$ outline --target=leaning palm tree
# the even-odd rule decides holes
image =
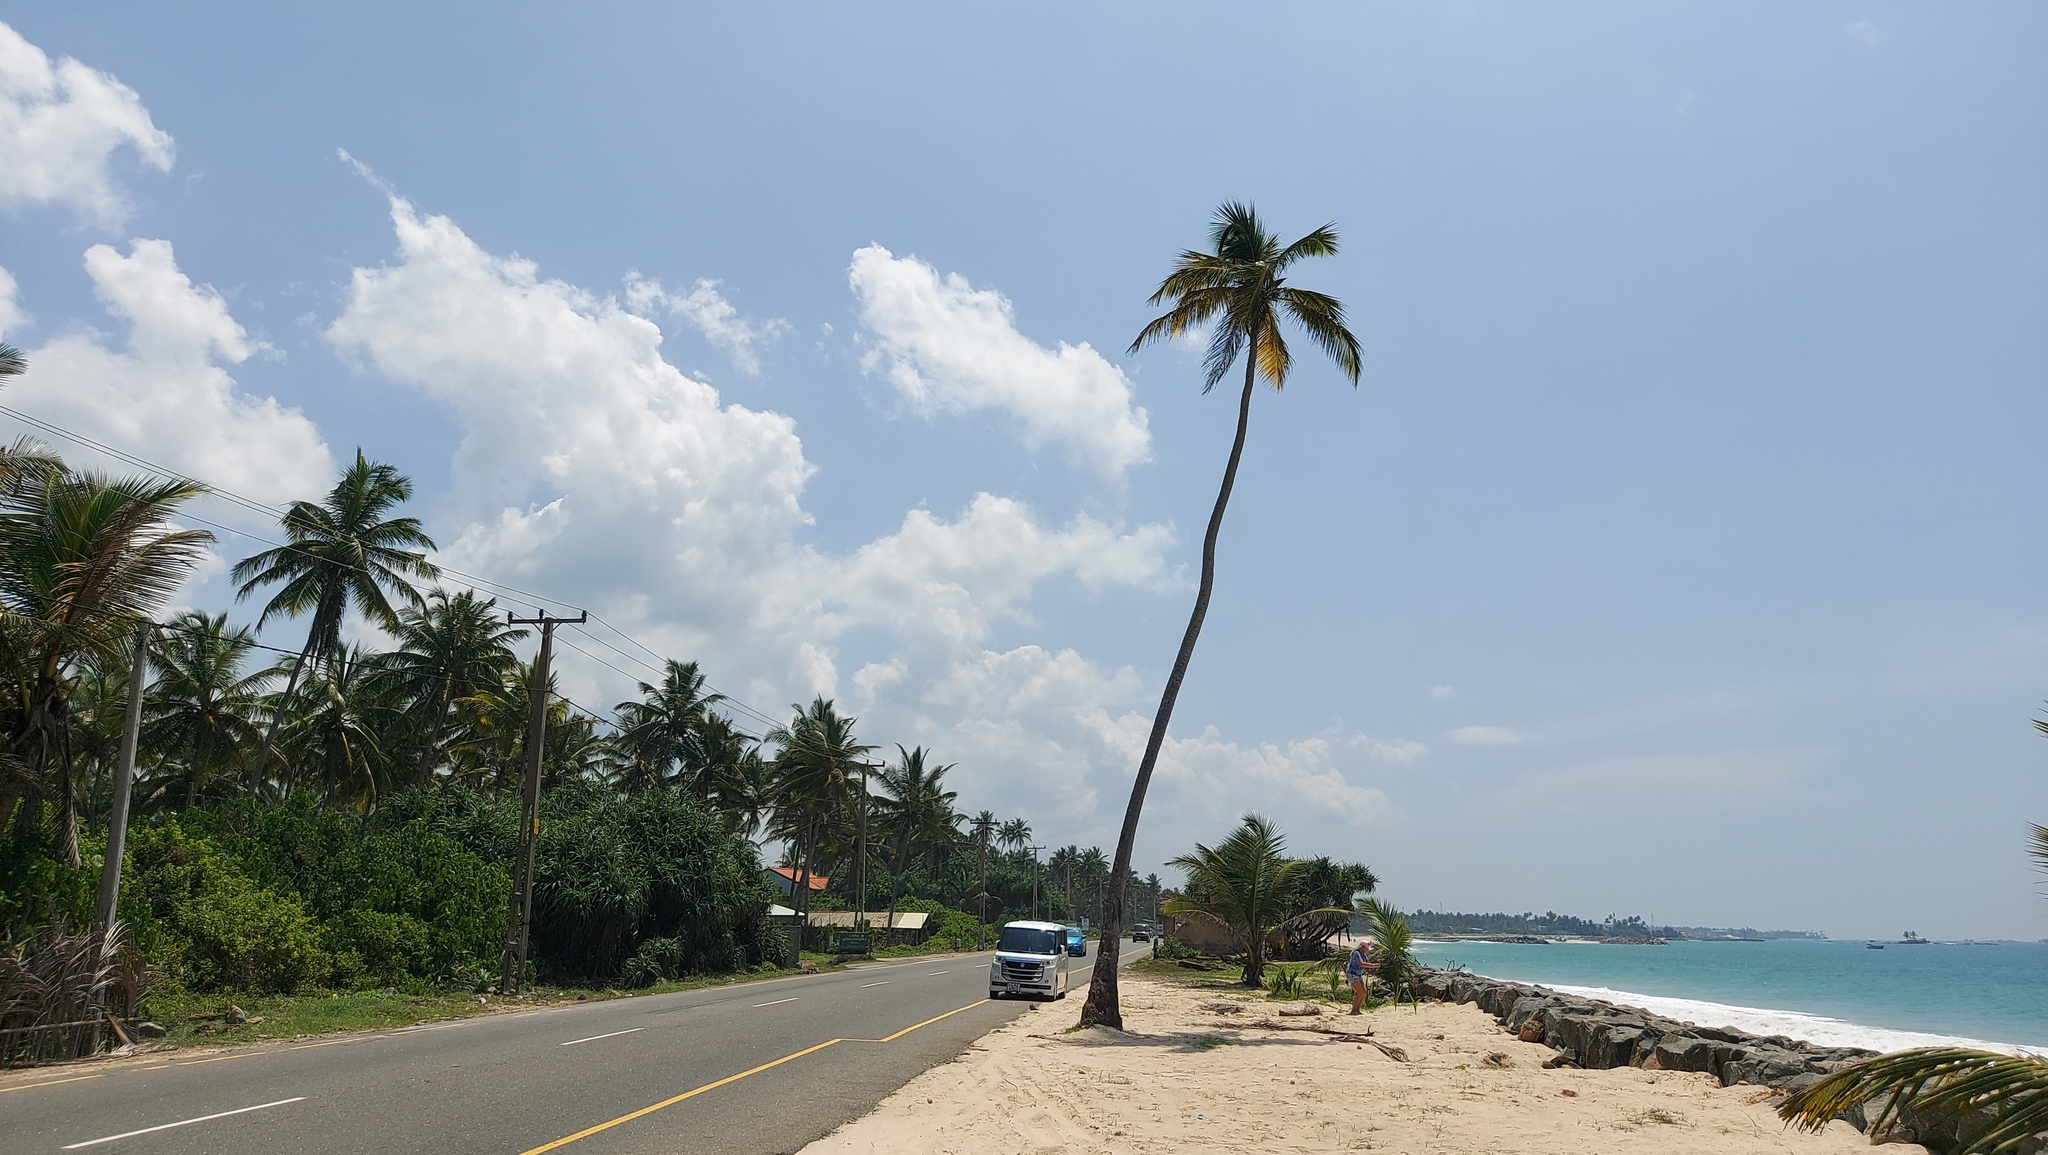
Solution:
[[[258,630],[274,615],[312,617],[305,644],[292,665],[283,696],[290,700],[309,661],[320,663],[340,649],[340,630],[350,609],[382,628],[396,633],[402,625],[391,598],[417,608],[424,603],[412,580],[433,580],[439,572],[422,551],[436,548],[415,517],[390,518],[386,515],[413,495],[412,482],[390,465],[368,462],[361,450],[322,503],[293,501],[280,521],[289,543],[246,558],[232,569],[239,601],[266,586],[279,586],[258,617]],[[278,729],[275,722],[256,760],[252,781],[262,780]]]
[[[1255,813],[1246,814],[1239,828],[1213,848],[1198,843],[1194,853],[1170,860],[1168,865],[1183,871],[1187,880],[1180,895],[1165,903],[1163,910],[1174,917],[1205,921],[1226,930],[1243,955],[1243,984],[1255,988],[1261,984],[1270,938],[1294,912],[1292,905],[1307,864],[1285,856],[1285,838],[1271,820]],[[1104,929],[1104,943],[1109,942],[1109,929]]]
[[[403,606],[398,612],[397,649],[385,657],[385,668],[404,685],[423,731],[420,753],[414,775],[416,784],[425,785],[446,757],[446,739],[457,702],[502,684],[520,664],[511,647],[529,632],[509,625],[498,613],[496,599],[480,598],[473,589],[453,593],[435,588],[419,604]]]
[[[5,626],[10,685],[8,751],[12,772],[0,779],[0,822],[40,821],[48,801],[57,802],[56,851],[71,866],[78,866],[76,793],[66,716],[73,664],[88,655],[104,661],[127,661],[136,622],[148,619],[192,572],[212,534],[174,527],[171,520],[180,505],[206,489],[188,480],[114,479],[58,467],[29,469],[0,492],[0,624]]]
[[[1329,295],[1288,285],[1283,274],[1301,259],[1334,255],[1339,247],[1334,225],[1326,225],[1283,247],[1248,204],[1228,203],[1218,210],[1211,227],[1212,252],[1186,251],[1152,297],[1151,304],[1172,300],[1172,308],[1142,329],[1129,351],[1213,326],[1205,363],[1205,393],[1219,383],[1242,354],[1245,368],[1234,440],[1203,542],[1201,576],[1192,613],[1162,695],[1132,789],[1113,862],[1103,937],[1080,1023],[1122,1028],[1117,984],[1119,944],[1132,855],[1143,802],[1212,596],[1217,539],[1244,448],[1254,387],[1261,376],[1277,391],[1283,387],[1294,360],[1280,329],[1283,317],[1296,323],[1356,385],[1360,372],[1359,345],[1346,326],[1342,303]]]
[[[190,807],[209,780],[254,754],[263,736],[257,722],[267,670],[247,671],[245,667],[256,642],[247,629],[229,626],[227,616],[188,611],[173,617],[164,627],[151,658],[156,677],[145,698],[141,744],[175,770],[183,788],[183,806]]]
[[[1991,1125],[1953,1149],[1956,1155],[2014,1152],[2048,1127],[2048,1059],[1957,1047],[1923,1047],[1894,1052],[1846,1066],[1787,1097],[1778,1113],[1804,1130],[1818,1130],[1853,1105],[1884,1097],[1886,1103],[1865,1129],[1875,1140],[1910,1111],[1918,1115],[1960,1115],[1989,1109],[1995,1112]],[[2043,872],[2048,872],[2048,828],[2030,824],[2030,854]],[[2035,724],[2048,734],[2048,726],[2037,720]]]

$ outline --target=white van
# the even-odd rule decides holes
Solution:
[[[1059,924],[1035,921],[1016,921],[1003,925],[989,975],[990,998],[999,998],[1005,995],[1021,995],[1052,999],[1065,998],[1069,987],[1069,956],[1064,943],[1063,927]]]

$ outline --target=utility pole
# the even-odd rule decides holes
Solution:
[[[148,669],[149,637],[155,623],[145,619],[137,623],[133,645],[131,677],[115,779],[107,845],[100,890],[97,926],[103,931],[113,925],[118,896],[139,734],[140,715]]]
[[[529,686],[529,721],[522,792],[522,808],[514,890],[509,914],[499,993],[523,995],[526,991],[534,877],[538,835],[538,807],[549,698],[552,634],[556,624],[581,624],[589,619],[586,611],[574,619],[550,617],[544,610],[532,619],[517,619],[508,610],[507,625],[540,625],[542,633],[533,686]]]
[[[1039,917],[1040,897],[1040,872],[1037,852],[1046,848],[1042,846],[1026,846],[1026,849],[1032,854],[1033,868],[1032,919],[1036,921]]]
[[[977,949],[985,944],[987,893],[986,885],[987,879],[986,865],[991,822],[979,822],[978,828],[980,846],[979,865],[979,910],[977,932]]]
[[[863,761],[860,765],[861,773],[860,792],[856,807],[856,833],[854,895],[853,907],[855,924],[866,921],[867,912],[867,876],[866,861],[867,853],[868,783],[869,765]],[[884,943],[889,929],[885,927]]]

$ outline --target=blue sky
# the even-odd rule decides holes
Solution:
[[[134,6],[0,3],[0,332],[34,360],[0,402],[268,502],[313,495],[356,445],[411,472],[448,562],[597,612],[658,652],[703,659],[720,686],[768,713],[823,691],[860,715],[873,740],[926,744],[956,769],[963,805],[1028,816],[1046,839],[1112,845],[1130,773],[1191,596],[1201,531],[1230,435],[1231,397],[1201,394],[1195,350],[1125,352],[1156,282],[1222,199],[1248,198],[1288,237],[1334,219],[1345,250],[1297,277],[1348,302],[1366,357],[1358,389],[1307,354],[1284,394],[1261,393],[1222,545],[1217,594],[1138,845],[1145,870],[1259,807],[1302,849],[1370,861],[1401,904],[1653,914],[1673,922],[2042,938],[2048,915],[2022,853],[2024,820],[2048,821],[2048,746],[2030,726],[2048,692],[2040,433],[2048,416],[2048,18],[2034,5],[1329,5],[1256,16],[1228,6],[687,10],[670,5]],[[571,650],[567,689],[591,706],[626,697],[628,679]],[[566,635],[636,678],[638,651]],[[261,519],[218,501],[203,516],[256,533]],[[218,575],[187,596],[227,606]]]

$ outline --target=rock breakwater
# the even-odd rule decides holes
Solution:
[[[1730,1028],[1704,1027],[1601,1000],[1560,993],[1541,986],[1504,981],[1452,970],[1424,970],[1415,985],[1422,995],[1452,1003],[1473,1004],[1492,1015],[1521,1041],[1543,1043],[1560,1052],[1547,1066],[1576,1066],[1595,1070],[1622,1067],[1707,1073],[1726,1086],[1749,1084],[1786,1093],[1809,1085],[1844,1065],[1879,1053],[1864,1048],[1819,1046],[1781,1036],[1758,1036]],[[1908,1109],[1884,1137],[1918,1142],[1937,1152],[1954,1151],[1987,1128],[1995,1112],[1987,1108],[1958,1115],[1936,1115]],[[1841,1117],[1865,1132],[1885,1104],[1874,1099],[1845,1111]],[[2048,1150],[2048,1132],[2023,1142],[2013,1155],[2034,1155]]]
[[[1449,1002],[1477,1004],[1523,1041],[1544,1043],[1560,1052],[1558,1062],[1593,1069],[1625,1067],[1708,1073],[1726,1086],[1742,1083],[1788,1091],[1812,1084],[1842,1064],[1878,1053],[1861,1048],[1821,1047],[1781,1036],[1761,1037],[1728,1028],[1702,1027],[1632,1008],[1534,986],[1481,977],[1460,971],[1427,971],[1417,985],[1425,995]]]

